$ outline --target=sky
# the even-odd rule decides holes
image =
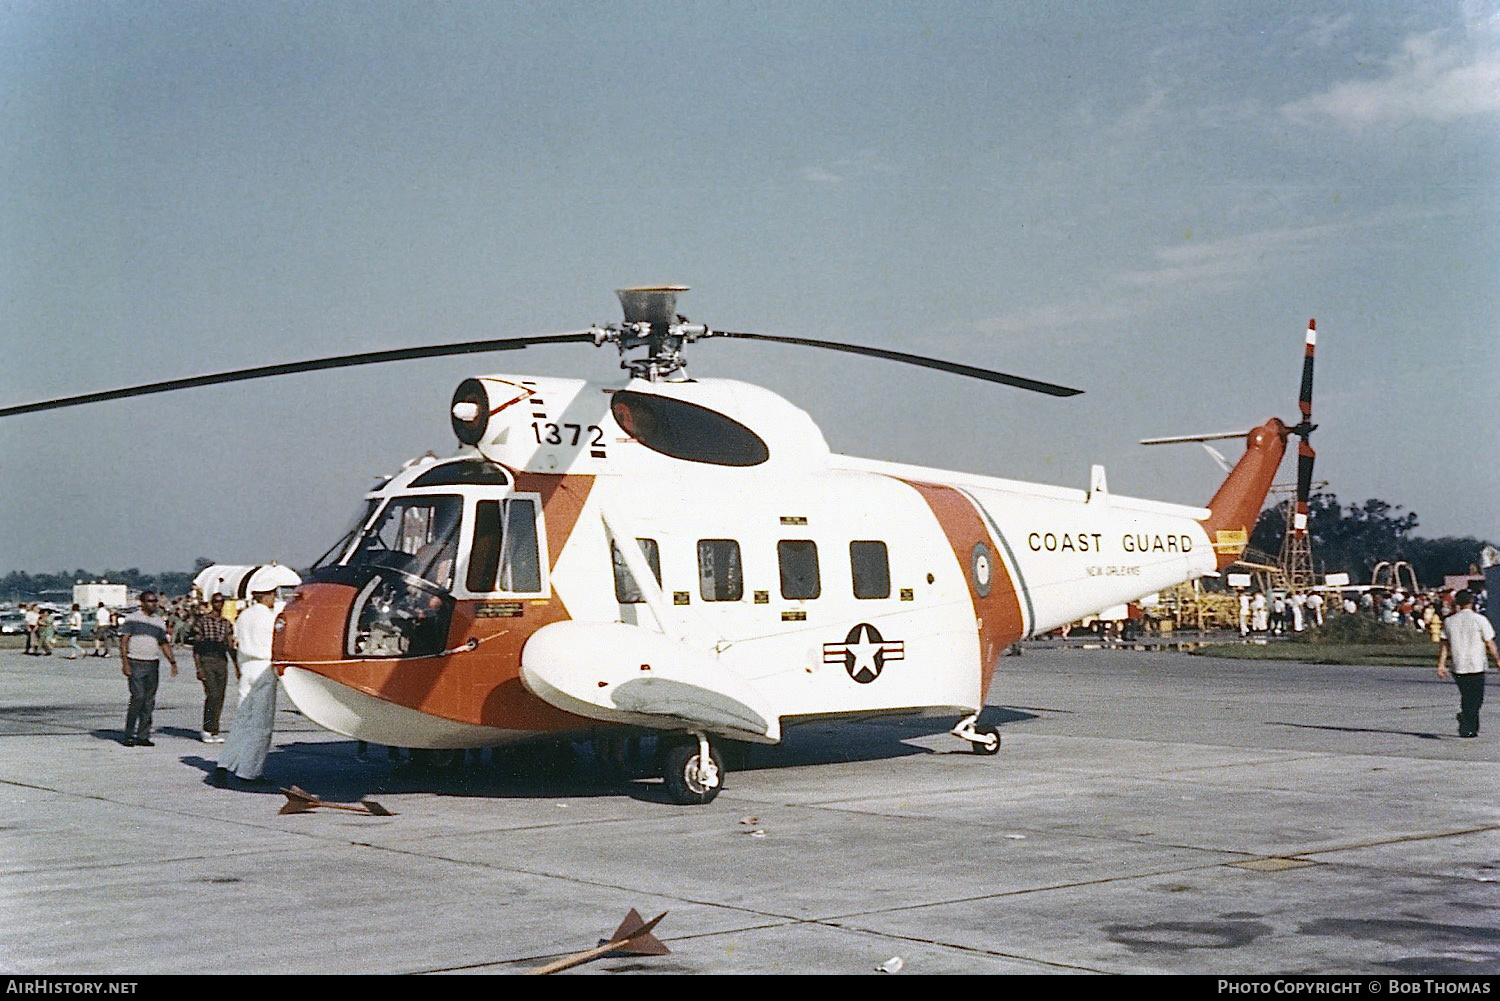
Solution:
[[[692,349],[689,372],[765,384],[810,412],[837,452],[1086,488],[1091,463],[1105,464],[1112,492],[1202,505],[1223,474],[1198,445],[1140,447],[1141,437],[1221,431],[1295,416],[1306,321],[1318,319],[1316,477],[1346,504],[1377,497],[1419,514],[1418,535],[1500,538],[1500,2],[992,3],[329,3],[0,0],[0,405],[322,355],[574,330],[620,318],[614,288],[637,284],[688,284],[678,310],[714,328],[874,344],[1081,387],[1085,395],[1059,400],[869,359],[768,344],[708,342]],[[462,378],[496,371],[615,380],[613,349],[561,346],[285,377],[0,420],[0,570],[189,569],[193,560],[306,565],[340,535],[375,477],[426,451],[453,452],[446,405]]]

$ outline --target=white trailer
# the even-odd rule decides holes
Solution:
[[[106,607],[113,609],[125,608],[129,603],[127,585],[122,583],[90,582],[88,583],[76,583],[73,588],[73,603],[86,610],[96,608],[101,601]]]

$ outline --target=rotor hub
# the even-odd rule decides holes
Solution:
[[[595,327],[591,329],[596,344],[615,343],[621,356],[621,367],[628,370],[634,378],[655,382],[665,380],[679,381],[686,378],[682,345],[711,334],[706,325],[694,324],[676,312],[676,295],[689,289],[685,286],[642,286],[616,290],[625,316],[623,323]],[[644,348],[644,355],[632,358],[626,357],[627,352]]]

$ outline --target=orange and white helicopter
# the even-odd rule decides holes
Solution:
[[[833,454],[810,415],[770,391],[738,381],[687,378],[682,347],[711,336],[766,340],[872,355],[1064,397],[1079,390],[918,356],[827,341],[711,330],[676,314],[678,286],[620,289],[625,322],[571,333],[345,356],[154,384],[0,410],[4,415],[293,372],[565,342],[617,345],[631,378],[613,386],[567,378],[488,375],[464,380],[453,395],[449,420],[460,445],[453,456],[414,461],[371,492],[352,529],[311,568],[276,623],[275,665],[287,692],[304,715],[340,735],[406,748],[474,748],[551,737],[657,733],[667,794],[678,803],[708,802],[723,785],[722,742],[777,743],[795,723],[903,714],[962,717],[952,732],[984,755],[999,750],[998,731],[977,722],[999,658],[1016,641],[1228,566],[1241,554],[1292,433],[1302,437],[1302,478],[1311,480],[1310,415],[1314,334],[1308,330],[1299,425],[1272,420],[1247,434],[1247,450],[1206,508],[1111,495],[1099,466],[1087,492]]]

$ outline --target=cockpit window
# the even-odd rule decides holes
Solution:
[[[391,500],[361,537],[346,565],[353,567],[370,566],[391,568],[427,581],[445,590],[452,587],[462,504],[459,496],[429,495],[417,497],[399,497]]]
[[[340,539],[311,565],[314,570],[337,564],[348,549],[354,537],[365,524],[374,510],[377,502],[370,499],[354,518]]]
[[[422,487],[459,484],[492,485],[504,486],[510,484],[510,478],[504,469],[493,463],[481,460],[462,460],[442,463],[424,472],[411,481],[410,487]]]

